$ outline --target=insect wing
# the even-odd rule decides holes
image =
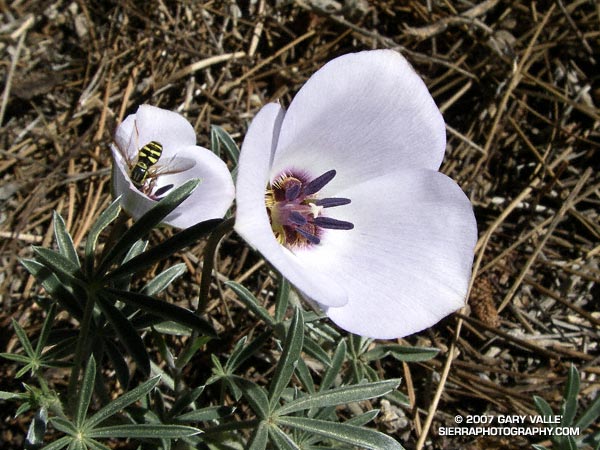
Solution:
[[[196,162],[190,158],[178,157],[174,156],[169,159],[163,162],[163,161],[150,169],[148,176],[154,178],[158,176],[178,173],[189,170],[195,166]]]

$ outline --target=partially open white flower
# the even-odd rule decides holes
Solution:
[[[445,128],[443,118],[423,82],[403,57],[394,51],[378,50],[349,54],[332,60],[312,76],[294,98],[286,113],[278,104],[267,104],[255,117],[244,140],[238,169],[236,231],[253,246],[305,295],[320,304],[329,317],[343,329],[365,336],[377,338],[396,338],[424,329],[464,305],[477,235],[476,223],[470,202],[455,182],[438,171],[445,151]]]
[[[129,115],[117,128],[111,149],[114,157],[113,174],[113,189],[116,196],[121,195],[121,206],[135,219],[139,218],[174,187],[178,187],[186,181],[195,178],[201,179],[201,183],[189,197],[165,219],[164,223],[180,228],[186,228],[205,220],[223,217],[234,199],[234,187],[231,175],[225,163],[213,153],[206,149],[196,145],[196,137],[193,127],[184,117],[174,112],[147,105],[141,105],[135,114]]]

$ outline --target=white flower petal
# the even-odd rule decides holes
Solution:
[[[346,293],[341,287],[325,277],[311,271],[309,267],[303,267],[299,261],[291,252],[280,245],[275,238],[271,228],[265,205],[265,192],[270,166],[270,160],[274,150],[284,112],[278,104],[268,104],[260,110],[254,119],[245,137],[240,155],[238,175],[236,186],[237,196],[237,205],[235,231],[255,248],[292,283],[305,294],[310,297],[318,295],[324,305],[340,306],[346,303]]]
[[[344,55],[329,62],[312,76],[293,99],[282,125],[271,174],[272,178],[290,167],[305,171],[315,177],[331,169],[338,170],[338,177],[331,182],[331,189],[338,189],[366,179],[405,168],[425,168],[437,170],[443,158],[445,147],[445,128],[442,116],[423,82],[406,60],[397,52],[389,50],[377,50]]]
[[[115,135],[115,142],[120,149],[128,155],[131,160],[135,159],[140,148],[152,141],[159,142],[163,147],[163,157],[169,157],[175,154],[182,148],[195,145],[196,137],[193,127],[183,116],[175,112],[148,105],[141,105],[135,114],[129,115],[119,126]]]
[[[223,217],[233,200],[235,195],[234,185],[229,170],[224,162],[213,153],[208,150],[198,146],[182,148],[178,153],[177,159],[188,159],[195,161],[195,165],[190,169],[179,173],[164,175],[158,178],[157,188],[171,184],[179,186],[189,179],[197,178],[201,179],[201,183],[195,190],[190,197],[183,202],[178,208],[165,218],[164,223],[183,229],[209,219]]]
[[[447,315],[463,306],[470,276],[473,253],[477,235],[475,218],[469,200],[454,181],[439,172],[420,169],[414,169],[381,176],[339,192],[339,196],[352,199],[351,204],[326,210],[332,218],[354,222],[355,228],[349,231],[327,230],[319,247],[297,254],[303,266],[338,283],[348,292],[349,300],[345,306],[325,308],[328,316],[343,329],[360,335],[383,339],[401,337],[421,330],[434,324]],[[321,294],[311,298],[321,303]]]

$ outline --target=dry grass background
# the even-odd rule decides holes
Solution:
[[[110,202],[108,145],[116,123],[143,102],[182,112],[194,125],[201,145],[209,146],[210,124],[222,125],[240,143],[250,120],[263,103],[280,98],[286,105],[305,80],[329,59],[348,52],[374,48],[393,48],[402,52],[424,78],[447,121],[448,151],[442,170],[458,181],[474,203],[480,232],[469,308],[430,329],[401,341],[443,349],[431,362],[407,365],[386,361],[376,366],[383,375],[404,377],[402,388],[413,404],[404,410],[388,409],[377,425],[397,437],[408,448],[529,448],[528,439],[456,438],[437,436],[438,425],[452,425],[455,413],[534,414],[532,395],[542,396],[555,407],[559,406],[568,365],[575,364],[582,373],[581,405],[587,405],[599,387],[599,326],[600,180],[597,155],[600,144],[599,77],[600,5],[592,0],[518,1],[373,0],[221,1],[178,1],[4,0],[0,2],[0,70],[4,81],[0,114],[0,349],[11,352],[16,346],[9,320],[14,318],[33,334],[39,329],[41,314],[33,299],[41,293],[17,260],[32,255],[30,245],[52,245],[51,211],[60,211],[78,245],[96,216]],[[219,352],[254,327],[261,327],[219,283],[225,279],[243,280],[253,292],[267,293],[273,284],[266,266],[233,235],[222,244],[211,314],[224,336]],[[169,299],[186,305],[198,288],[200,244],[181,255],[190,273],[169,291]],[[0,448],[20,448],[27,424],[12,417],[15,405],[2,405]],[[21,389],[11,364],[0,366],[0,390]],[[208,361],[197,360],[186,376],[200,384],[207,374]],[[52,375],[57,388],[64,384],[64,372]],[[248,376],[257,377],[265,367],[248,367]]]

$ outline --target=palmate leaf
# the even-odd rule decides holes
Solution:
[[[235,382],[236,385],[240,387],[244,395],[253,410],[261,420],[269,417],[269,401],[266,390],[262,387],[251,381],[238,376],[231,376],[230,379]]]
[[[295,412],[312,408],[321,408],[365,400],[382,396],[395,389],[400,383],[399,379],[388,380],[370,383],[364,383],[356,385],[344,386],[313,394],[304,396],[292,401],[276,410],[276,415],[287,415]]]
[[[202,334],[207,336],[216,337],[216,333],[210,324],[187,309],[168,303],[140,293],[131,292],[118,290],[110,288],[105,288],[104,292],[110,295],[113,299],[122,301],[159,317],[163,319],[171,320],[196,330]]]
[[[168,195],[158,202],[129,228],[105,255],[99,265],[97,273],[102,274],[121,256],[137,241],[146,235],[157,225],[161,223],[163,219],[189,197],[198,185],[201,180],[197,179],[187,181],[182,185],[170,191]]]
[[[79,259],[72,239],[66,228],[66,224],[61,216],[58,212],[54,211],[53,216],[54,233],[58,248],[60,253],[72,262],[78,266],[80,266]]]
[[[294,371],[302,349],[303,343],[303,336],[304,322],[299,308],[296,308],[286,338],[281,356],[270,384],[269,395],[269,399],[272,408],[278,404],[279,399],[284,389],[288,385]]]
[[[61,279],[66,280],[69,284],[74,285],[81,283],[82,275],[79,266],[61,254],[53,250],[42,247],[33,246],[32,248],[36,254],[38,260]]]
[[[403,448],[397,441],[386,435],[370,429],[347,424],[314,419],[302,417],[286,416],[277,418],[276,424],[315,434],[331,439],[349,444],[360,448],[376,450],[403,450]]]
[[[94,384],[96,375],[96,364],[92,354],[88,361],[82,382],[75,414],[75,426],[80,429],[85,420],[86,415],[91,399],[94,388]]]

